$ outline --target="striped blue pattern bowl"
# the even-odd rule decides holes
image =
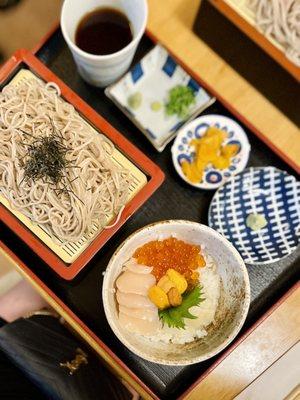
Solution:
[[[273,167],[265,167],[255,168],[251,167],[228,181],[216,192],[212,200],[209,211],[209,225],[227,238],[238,250],[247,264],[267,264],[275,262],[292,253],[299,246],[300,223],[300,183],[295,177]],[[246,225],[246,219],[251,214],[262,214],[268,223],[264,228],[254,231]]]

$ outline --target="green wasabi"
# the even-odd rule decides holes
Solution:
[[[127,100],[129,107],[133,109],[134,110],[138,109],[141,105],[142,101],[142,93],[140,92],[136,92],[129,96]]]
[[[160,111],[162,107],[162,103],[158,101],[153,101],[155,102],[152,102],[150,106],[152,111],[156,111],[154,112]]]
[[[246,220],[246,226],[255,231],[259,230],[263,228],[267,225],[267,221],[264,216],[265,215],[259,214],[249,214]]]

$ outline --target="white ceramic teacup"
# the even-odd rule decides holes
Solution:
[[[65,0],[62,8],[61,17],[61,26],[63,35],[71,51],[78,68],[78,70],[83,79],[94,86],[104,87],[110,84],[119,78],[129,67],[134,55],[139,42],[145,30],[148,12],[147,0]],[[118,9],[125,13],[131,23],[133,31],[133,39],[128,45],[119,51],[108,55],[96,55],[90,54],[80,49],[75,43],[75,34],[79,23],[83,16],[100,7],[110,7]]]

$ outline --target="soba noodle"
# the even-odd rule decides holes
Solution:
[[[75,110],[73,106],[61,99],[59,88],[53,83],[44,84],[41,80],[33,79],[24,83],[6,86],[0,94],[0,194],[8,200],[12,208],[20,211],[34,222],[44,227],[53,236],[63,241],[76,241],[82,238],[95,222],[102,227],[106,225],[108,215],[115,215],[123,209],[127,199],[131,180],[129,171],[123,169],[111,159],[114,148],[113,144],[102,135],[96,133],[79,115]],[[53,135],[53,128],[60,134],[64,145],[67,149],[66,156],[70,166],[63,171],[67,185],[67,190],[58,190],[53,183],[46,179],[25,179],[24,171],[21,160],[28,158],[28,148],[38,138]]]
[[[285,47],[286,55],[293,63],[300,67],[300,0],[248,0],[249,7],[254,10],[255,14],[256,22],[257,27],[266,35],[272,36],[276,40]]]

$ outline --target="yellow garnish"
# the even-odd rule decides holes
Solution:
[[[181,165],[183,172],[190,182],[197,183],[201,181],[202,180],[203,170],[198,169],[196,164],[192,163],[190,163],[187,161],[183,161]]]
[[[168,269],[166,275],[167,273],[168,278],[173,282],[175,286],[178,290],[180,294],[184,293],[186,290],[188,286],[188,284],[186,280],[183,275],[180,274],[180,273],[173,269]]]
[[[177,288],[176,287],[172,287],[167,293],[169,302],[172,307],[176,307],[180,305],[181,305],[182,301],[182,297]]]
[[[188,286],[187,280],[179,273],[175,270],[171,268],[172,269],[168,269],[166,275],[162,276],[157,284],[150,288],[148,292],[149,299],[160,309],[158,310],[163,310],[171,306],[175,307],[180,305],[182,301],[182,295],[186,290]]]
[[[175,284],[171,281],[167,275],[165,275],[158,281],[157,286],[159,287],[166,293],[168,293],[171,288],[175,286]]]
[[[239,148],[240,147],[236,144],[228,144],[224,146],[223,146],[221,150],[221,154],[225,157],[230,157],[234,156],[237,152]]]
[[[230,159],[223,156],[219,156],[219,157],[212,161],[213,166],[216,168],[221,170],[224,169],[228,168],[230,165]]]
[[[198,139],[192,139],[189,145],[195,147],[195,157],[192,162],[184,161],[181,164],[182,171],[189,181],[193,183],[198,183],[202,181],[204,169],[210,164],[212,165],[217,169],[222,170],[228,168],[231,163],[231,159],[237,152],[239,148],[237,144],[229,144],[222,146],[223,141],[227,138],[227,133],[219,128],[213,127],[209,127],[203,136]]]
[[[152,287],[151,287],[148,292],[148,296],[152,303],[156,305],[158,308],[158,309],[162,310],[166,308],[170,307],[170,305],[167,294],[159,287],[156,285]]]
[[[227,133],[224,131],[216,127],[213,126],[208,128],[205,134],[205,136],[209,137],[214,136],[218,137],[219,143],[219,147],[222,143],[224,139],[225,140],[227,137]]]

